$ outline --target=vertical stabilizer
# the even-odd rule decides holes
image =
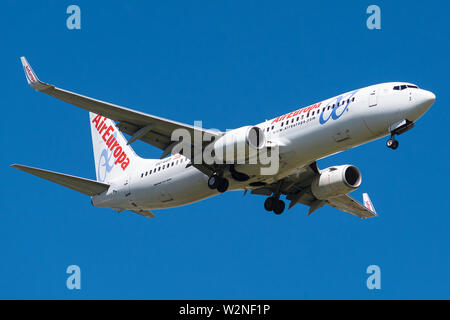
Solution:
[[[118,129],[113,121],[103,116],[90,112],[90,120],[95,166],[97,181],[102,182],[108,182],[117,179],[122,175],[129,174],[133,169],[141,158],[137,156],[132,148],[128,145],[126,140]]]

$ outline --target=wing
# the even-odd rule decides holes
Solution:
[[[329,205],[339,210],[346,212],[364,219],[372,217],[377,216],[376,212],[373,211],[361,204],[349,195],[344,195],[327,200],[326,201]]]
[[[308,215],[326,204],[344,212],[363,218],[367,218],[377,216],[370,199],[367,194],[364,194],[364,206],[347,194],[341,196],[332,198],[325,200],[320,200],[315,197],[311,191],[311,184],[313,179],[320,174],[320,172],[315,161],[309,165],[301,168],[295,173],[271,184],[263,187],[252,190],[251,194],[269,195],[278,193],[286,195],[286,199],[290,200],[289,209],[298,203],[304,204],[309,207]]]
[[[16,164],[14,164],[10,166],[12,167],[39,177],[58,184],[87,195],[92,196],[103,193],[105,191],[109,189],[109,185],[88,179],[78,177],[42,169],[35,168]]]
[[[130,135],[129,144],[138,139],[158,148],[163,150],[162,158],[171,153],[177,142],[171,139],[172,133],[177,129],[186,129],[192,138],[196,134],[201,134],[202,140],[210,141],[223,133],[197,127],[166,119],[105,102],[91,98],[82,95],[58,88],[53,85],[45,83],[40,81],[27,61],[25,57],[21,57],[21,61],[24,69],[27,80],[30,86],[36,90],[89,111],[102,115],[110,119],[118,122],[117,127],[123,132]]]

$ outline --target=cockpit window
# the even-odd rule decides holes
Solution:
[[[407,88],[414,88],[418,89],[418,87],[414,85],[400,85],[402,86],[398,85],[400,86],[395,86],[394,85],[393,90],[403,90]]]

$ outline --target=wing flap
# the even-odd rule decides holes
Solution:
[[[78,177],[70,175],[59,173],[51,171],[17,164],[13,164],[12,167],[47,180],[61,185],[89,196],[93,196],[102,193],[108,189],[109,185],[92,180]]]
[[[140,215],[144,216],[148,218],[153,218],[155,217],[153,213],[149,210],[129,210]]]

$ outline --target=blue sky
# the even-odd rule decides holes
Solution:
[[[449,298],[450,270],[450,205],[448,195],[449,56],[450,52],[448,14],[450,7],[448,1],[375,1],[244,1],[139,1],[45,1],[33,2],[3,1],[0,15],[2,76],[0,82],[2,90],[1,145],[2,204],[0,230],[0,298],[93,299],[97,298],[196,299],[344,299]],[[320,167],[349,163],[357,166],[363,173],[363,185],[352,195],[360,199],[362,192],[369,192],[380,217],[364,221],[330,208],[323,208],[307,218],[307,208],[299,205],[279,217],[263,211],[264,197],[232,192],[185,207],[157,211],[155,220],[92,207],[88,197],[9,168],[14,162],[95,179],[88,112],[29,89],[18,57],[25,55],[41,79],[66,89],[159,116],[191,124],[202,119],[204,127],[226,129],[256,123],[352,89],[387,81],[409,81],[436,93],[436,103],[413,130],[400,137],[400,148],[395,151],[385,148],[385,138],[318,162]],[[79,292],[66,290],[66,269],[72,263],[81,266],[82,288]],[[381,30],[367,30],[365,9],[372,3],[381,7]],[[366,288],[366,267],[373,264],[381,267],[381,290],[371,291]],[[66,7],[72,3],[81,7],[81,30],[66,29]],[[142,157],[159,157],[160,151],[138,141],[134,147]]]

